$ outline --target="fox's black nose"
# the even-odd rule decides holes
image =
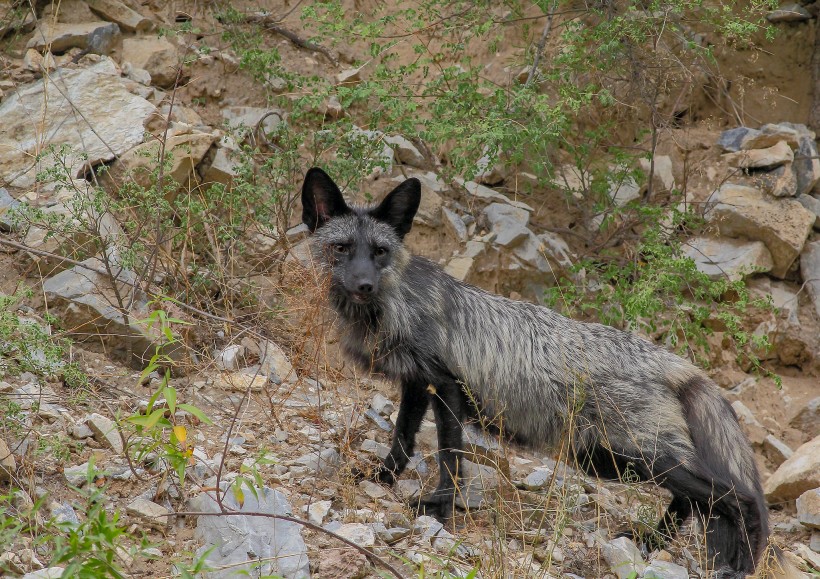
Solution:
[[[374,289],[372,284],[368,283],[362,283],[358,285],[358,290],[360,293],[367,294],[372,294]]]

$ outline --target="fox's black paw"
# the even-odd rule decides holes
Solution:
[[[415,511],[418,516],[425,515],[434,517],[440,522],[445,523],[450,520],[454,513],[454,494],[452,489],[448,489],[443,491],[437,490],[421,497],[410,502],[411,509]]]
[[[381,464],[375,466],[371,469],[362,469],[355,467],[351,469],[351,474],[355,481],[371,480],[391,487],[395,482],[396,477],[394,473]]]

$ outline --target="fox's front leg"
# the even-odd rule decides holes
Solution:
[[[419,499],[418,511],[433,516],[443,521],[447,519],[453,514],[454,502],[460,479],[460,456],[462,452],[463,397],[460,385],[456,381],[448,382],[439,385],[432,397],[437,429],[438,441],[439,482],[435,490]]]
[[[427,390],[427,383],[419,381],[407,381],[402,383],[402,393],[392,446],[382,465],[376,473],[374,478],[380,482],[392,485],[397,477],[403,472],[414,452],[415,438],[429,403],[430,396]]]

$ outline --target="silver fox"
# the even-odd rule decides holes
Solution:
[[[337,313],[343,352],[362,369],[380,373],[401,385],[401,400],[392,449],[375,476],[379,481],[391,484],[407,465],[423,415],[432,402],[437,427],[440,474],[438,488],[421,499],[418,509],[442,518],[452,512],[457,483],[463,419],[478,409],[483,416],[502,417],[503,428],[517,439],[534,446],[553,447],[568,433],[573,458],[588,473],[617,480],[627,470],[670,491],[673,498],[649,543],[657,547],[693,514],[704,520],[708,554],[719,578],[741,578],[754,571],[768,543],[768,514],[753,453],[730,405],[721,397],[716,386],[703,372],[687,361],[632,334],[603,325],[573,321],[544,307],[507,299],[455,280],[430,261],[410,254],[402,243],[420,203],[421,189],[418,179],[406,179],[377,206],[348,207],[337,185],[319,168],[307,172],[302,190],[303,220],[312,233],[313,254],[329,278],[329,301]]]

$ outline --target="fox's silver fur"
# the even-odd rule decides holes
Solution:
[[[742,577],[754,571],[768,538],[767,512],[752,451],[729,404],[722,398],[713,382],[693,364],[635,335],[602,325],[574,321],[544,307],[508,299],[455,280],[429,261],[410,255],[402,243],[418,204],[418,183],[408,179],[379,206],[354,208],[322,195],[336,196],[332,182],[322,171],[311,169],[303,190],[305,221],[312,227],[314,254],[331,278],[329,299],[337,312],[342,345],[346,355],[366,370],[379,372],[402,385],[403,395],[396,437],[382,480],[392,481],[408,462],[399,454],[411,452],[417,423],[412,405],[427,406],[417,388],[432,384],[440,445],[460,446],[460,422],[467,398],[476,400],[483,415],[501,418],[504,429],[532,446],[554,447],[567,435],[576,458],[590,471],[613,478],[629,464],[643,476],[669,489],[674,496],[662,533],[669,534],[693,511],[707,517],[707,546],[721,577]],[[443,496],[453,490],[445,472],[434,500],[452,506]],[[363,262],[374,248],[383,248],[390,259],[374,258],[373,274]],[[365,288],[373,294],[361,295],[357,288]]]

